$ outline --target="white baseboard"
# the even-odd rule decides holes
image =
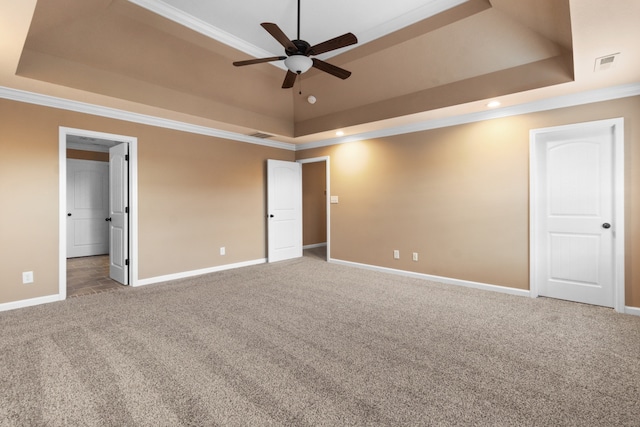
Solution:
[[[0,312],[29,307],[42,304],[60,301],[61,299],[59,293],[54,295],[46,296],[23,300],[0,304]]]
[[[346,261],[336,259],[332,259],[328,262],[376,271],[389,273],[403,276],[433,281],[441,283],[454,285],[483,290],[498,292],[512,295],[529,297],[531,291],[483,283],[456,279],[426,274],[377,266]]]
[[[640,308],[636,307],[625,306],[624,311],[625,314],[640,316]]]
[[[315,248],[320,247],[326,247],[327,245],[327,243],[325,241],[324,243],[320,243],[307,245],[303,246],[303,250]]]
[[[353,262],[336,259],[327,260],[333,263],[376,271],[433,281],[448,284],[514,295],[529,297],[530,291],[501,286],[431,275]],[[266,263],[267,260],[263,258],[249,261],[184,272],[139,280],[131,286],[135,287],[185,278],[221,271]],[[0,312],[29,307],[42,304],[61,301],[60,294],[52,295],[0,304]],[[624,313],[631,315],[640,316],[640,308],[637,307],[625,306]]]
[[[227,270],[244,267],[266,263],[266,258],[242,262],[218,266],[202,269],[183,272],[144,279],[140,279],[131,284],[132,287],[136,287],[169,281],[192,277],[200,275],[212,273]]]

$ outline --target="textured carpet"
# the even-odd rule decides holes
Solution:
[[[384,425],[599,426],[640,425],[640,318],[616,313],[612,310],[542,298],[532,299],[457,287],[330,264],[314,257],[237,269],[174,282],[81,297],[57,303],[0,313],[0,426],[155,426]]]

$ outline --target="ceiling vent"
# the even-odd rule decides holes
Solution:
[[[254,133],[247,136],[263,139],[265,139],[271,138],[275,135],[272,135],[260,132],[258,132]]]
[[[615,63],[618,61],[618,57],[620,53],[612,54],[597,58],[596,57],[594,68],[594,72],[598,72],[602,71],[607,70],[614,67]]]

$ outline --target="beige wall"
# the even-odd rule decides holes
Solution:
[[[298,159],[327,155],[331,156],[331,193],[339,196],[340,204],[331,204],[331,258],[465,280],[523,289],[529,289],[529,191],[529,129],[618,117],[625,117],[626,253],[626,305],[640,307],[640,132],[640,96],[624,99],[383,138],[297,152]],[[393,260],[393,249],[400,249],[401,259]],[[419,262],[411,261],[411,252],[419,252]]]
[[[58,199],[59,165],[58,130],[60,126],[138,137],[139,207],[139,275],[140,279],[262,258],[266,257],[265,218],[265,162],[267,158],[293,160],[295,154],[290,151],[224,140],[6,100],[0,98],[0,197],[3,201],[3,212],[0,230],[0,304],[58,293],[58,224],[59,214]],[[34,284],[22,285],[22,271],[34,271]],[[227,256],[219,256],[219,246],[226,246]]]
[[[340,203],[332,206],[332,258],[524,289],[528,289],[528,134],[530,129],[617,117],[625,117],[626,253],[626,306],[640,306],[640,136],[640,96],[618,100],[298,152],[297,158],[331,155],[332,194],[340,196]],[[265,162],[267,158],[294,160],[293,152],[146,126],[0,99],[0,196],[5,207],[0,227],[0,303],[56,294],[58,286],[58,126],[62,126],[138,137],[139,156],[139,242],[141,279],[261,258],[265,256]],[[34,271],[35,284],[20,284],[22,271]],[[392,249],[401,250],[401,260],[392,260]],[[410,252],[419,252],[420,261],[411,261]],[[226,246],[227,256],[219,256],[219,246]]]
[[[178,132],[154,131],[154,136],[150,143],[139,142],[139,177],[140,277],[144,278],[263,258],[266,256],[266,159],[294,160],[294,152]],[[219,256],[219,250],[223,245],[226,249],[226,256]]]
[[[326,223],[326,161],[319,162],[307,163],[302,165],[303,203],[303,245],[311,245],[327,242]]]

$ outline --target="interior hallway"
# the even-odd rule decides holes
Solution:
[[[123,285],[109,278],[109,254],[105,255],[73,258],[67,258],[67,298],[110,291],[121,289]]]

